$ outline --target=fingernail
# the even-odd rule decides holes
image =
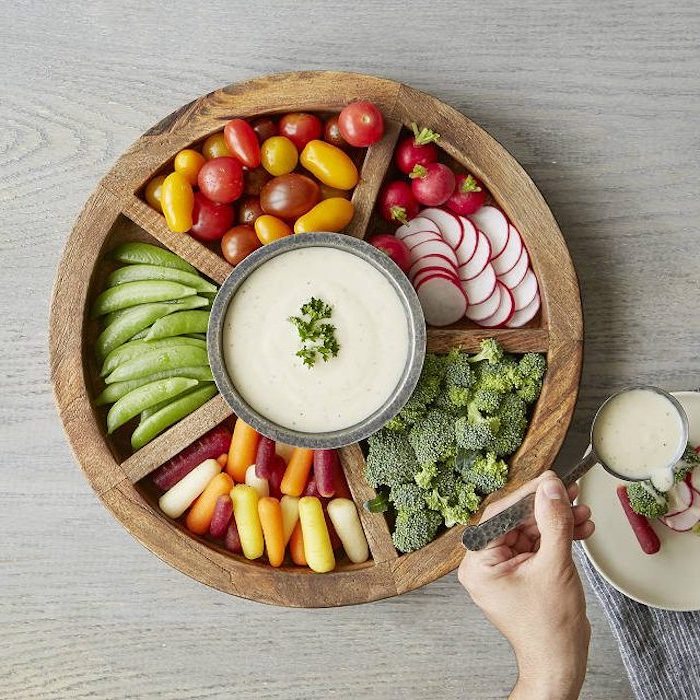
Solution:
[[[566,491],[561,481],[558,479],[551,478],[544,481],[542,486],[545,496],[551,500],[563,500],[566,496]]]

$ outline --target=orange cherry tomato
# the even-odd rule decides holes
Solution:
[[[292,234],[292,230],[288,224],[282,220],[274,216],[265,214],[256,219],[254,225],[256,235],[262,244],[267,244],[284,237]]]
[[[228,156],[232,155],[227,145],[223,132],[217,132],[206,139],[202,147],[202,152],[206,159],[209,160],[219,157]]]
[[[352,203],[343,197],[336,197],[321,201],[308,212],[296,220],[294,227],[294,233],[323,232],[339,232],[349,224],[354,214],[354,208]]]
[[[335,146],[320,140],[312,140],[304,148],[300,157],[301,164],[323,183],[332,187],[344,190],[349,190],[355,186],[359,178],[358,170],[348,154]]]
[[[149,205],[158,212],[162,213],[161,196],[162,185],[165,179],[165,175],[158,175],[150,180],[146,186],[144,194],[146,200]]]
[[[221,247],[224,258],[232,265],[236,265],[256,249],[260,247],[261,244],[252,226],[248,225],[240,225],[235,226],[225,233],[221,241]]]
[[[199,171],[206,161],[203,155],[196,151],[191,149],[184,149],[175,156],[174,163],[174,170],[184,175],[191,185],[196,185]]]
[[[287,174],[293,171],[297,164],[298,160],[298,152],[293,142],[289,139],[283,136],[274,136],[264,141],[261,147],[261,162],[266,171],[275,176]]]
[[[178,172],[173,172],[166,177],[161,186],[161,206],[169,229],[174,232],[183,233],[189,231],[192,226],[192,215],[194,204],[194,196],[192,187],[186,177]]]

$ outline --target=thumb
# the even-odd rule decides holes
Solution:
[[[571,548],[573,537],[574,520],[571,506],[566,489],[561,481],[555,477],[543,479],[537,488],[535,500],[535,518],[540,534],[540,542],[539,555],[554,564],[561,564],[571,561]]]

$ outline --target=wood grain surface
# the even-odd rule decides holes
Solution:
[[[54,411],[48,379],[47,322],[49,295],[61,248],[87,195],[117,157],[144,129],[180,105],[222,85],[276,70],[337,68],[386,75],[437,95],[487,129],[523,164],[549,202],[571,249],[583,291],[586,320],[586,358],[579,409],[560,463],[567,464],[581,452],[592,410],[609,391],[633,380],[655,382],[675,390],[699,385],[697,296],[700,265],[697,132],[700,11],[692,0],[681,0],[667,9],[651,1],[610,3],[543,0],[537,7],[509,0],[476,5],[355,2],[350,6],[284,0],[251,4],[233,1],[196,6],[181,1],[164,7],[144,3],[10,2],[0,27],[2,67],[0,200],[3,204],[1,298],[3,304],[0,445],[3,451],[0,573],[0,696],[9,698],[104,697],[314,697],[504,697],[516,673],[508,646],[468,601],[453,575],[416,592],[373,605],[325,611],[281,610],[243,601],[209,590],[161,564],[122,530],[97,500],[72,459]],[[591,601],[593,640],[584,698],[631,698],[616,648],[598,607]]]

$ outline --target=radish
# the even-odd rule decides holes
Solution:
[[[476,251],[479,238],[478,228],[467,218],[459,216],[463,230],[463,239],[457,251],[460,264],[466,264],[472,257]]]
[[[524,309],[527,305],[531,303],[538,293],[538,286],[536,278],[532,270],[528,269],[522,281],[515,287],[511,290],[514,298],[516,311]]]
[[[449,270],[445,268],[432,269],[426,268],[416,273],[416,274],[412,281],[414,288],[416,288],[424,281],[428,278],[436,276],[446,277],[462,288],[458,278]]]
[[[427,240],[419,243],[410,249],[410,257],[412,263],[424,256],[432,254],[436,254],[441,255],[451,262],[456,270],[458,264],[456,254],[450,246],[442,240]]]
[[[489,298],[479,304],[474,304],[469,306],[465,315],[469,319],[476,322],[486,319],[493,315],[499,308],[501,296],[501,284],[497,284]]]
[[[425,277],[416,287],[416,291],[425,315],[426,322],[433,326],[446,326],[456,322],[464,316],[467,309],[467,299],[458,283],[449,277],[436,274],[432,276]]]
[[[406,174],[410,173],[416,165],[425,165],[437,161],[438,157],[438,148],[432,143],[440,139],[438,134],[426,128],[419,131],[416,124],[412,125],[414,135],[405,138],[400,141],[396,149],[394,156],[395,163],[400,171]]]
[[[420,211],[421,216],[432,220],[438,227],[444,240],[456,251],[459,247],[464,236],[463,226],[460,218],[442,209],[436,208],[427,208]]]
[[[700,507],[692,506],[685,510],[672,515],[661,516],[659,519],[662,523],[671,529],[678,532],[685,532],[691,530],[700,520]]]
[[[369,243],[383,252],[405,273],[410,268],[410,256],[408,248],[404,242],[392,235],[384,234],[372,236],[368,241]]]
[[[532,302],[522,309],[515,312],[510,320],[506,324],[507,327],[512,328],[518,328],[523,326],[533,319],[539,310],[541,303],[539,292]]]
[[[493,315],[478,322],[483,327],[493,328],[503,326],[511,319],[514,312],[514,303],[511,291],[501,283],[499,283],[501,294],[499,307]]]
[[[433,231],[439,234],[439,229],[435,223],[426,218],[418,216],[410,221],[410,222],[399,227],[394,234],[397,238],[402,239],[412,233],[420,231]]]
[[[668,510],[665,517],[674,515],[686,510],[693,504],[693,491],[685,481],[675,483],[666,493],[668,501]]]
[[[416,260],[411,266],[408,275],[411,280],[420,272],[425,269],[444,270],[448,272],[453,276],[457,276],[456,270],[453,264],[446,258],[439,254],[428,254]]]
[[[404,181],[398,180],[389,183],[382,188],[379,197],[379,207],[381,216],[387,221],[393,222],[396,221],[405,224],[410,220],[416,217],[419,211],[419,206],[412,192],[411,186]]]
[[[418,231],[405,236],[402,240],[406,245],[409,250],[416,245],[427,240],[436,240],[441,241],[443,240],[439,233],[432,231]]]
[[[435,162],[424,165],[417,164],[409,174],[412,181],[411,186],[414,197],[420,203],[426,206],[437,206],[443,204],[453,191],[455,183],[454,173],[444,164]]]
[[[700,494],[700,466],[695,467],[689,475],[689,480],[690,484],[694,491]]]
[[[481,207],[478,211],[468,217],[476,226],[489,240],[491,247],[491,259],[497,257],[505,248],[508,238],[508,234],[509,224],[507,219],[500,209],[490,205],[486,205]]]
[[[480,274],[489,263],[490,253],[490,245],[485,235],[477,231],[478,240],[476,249],[474,253],[466,263],[460,264],[458,269],[460,278],[464,281],[474,278]]]
[[[519,259],[523,249],[522,239],[518,231],[511,225],[509,225],[509,234],[507,243],[503,251],[491,261],[497,275],[505,274],[515,266]]]
[[[464,215],[471,215],[484,205],[486,198],[486,192],[482,183],[471,175],[472,174],[457,174],[456,179],[455,189],[446,202],[446,206],[457,214]]]
[[[512,269],[499,275],[499,279],[509,288],[512,289],[520,283],[525,275],[529,267],[529,257],[526,248],[523,246],[521,254],[518,260]]]
[[[470,304],[479,304],[485,301],[490,297],[494,290],[497,282],[495,274],[489,263],[480,274],[470,280],[465,280],[460,277],[463,289]]]

